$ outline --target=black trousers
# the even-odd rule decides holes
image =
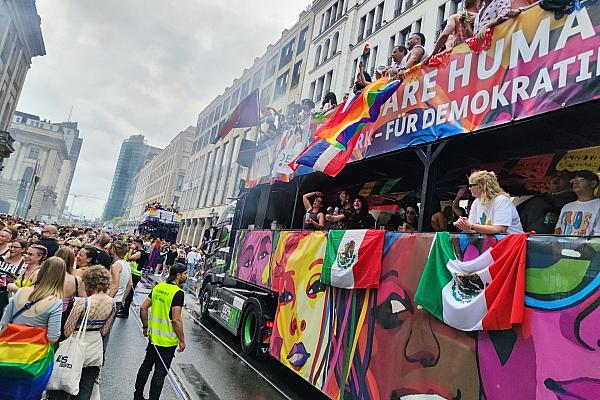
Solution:
[[[0,318],[2,318],[5,307],[9,304],[8,293],[8,291],[4,288],[0,288]]]
[[[135,386],[134,399],[143,399],[143,392],[149,376],[154,367],[154,372],[152,376],[150,387],[149,400],[159,400],[160,396],[168,370],[174,357],[177,346],[165,347],[155,346],[149,343],[146,349],[146,354],[143,362],[138,371]],[[164,368],[166,364],[167,369]]]
[[[120,310],[121,314],[129,315],[129,310],[131,303],[133,299],[134,293],[136,286],[139,282],[141,280],[141,276],[132,274],[132,283],[133,285]]]

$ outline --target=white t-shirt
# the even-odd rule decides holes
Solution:
[[[555,228],[555,233],[558,234],[580,236],[596,235],[600,233],[600,199],[594,199],[586,202],[576,201],[565,204],[561,211],[559,219]]]
[[[189,264],[193,264],[197,262],[199,258],[199,253],[198,253],[194,251],[190,251],[187,255],[187,263]]]
[[[428,57],[428,54],[424,47],[420,45],[415,45],[405,56],[401,61],[399,65],[400,68],[405,68],[407,64],[413,50],[417,48],[421,48],[423,50],[423,54],[421,58],[417,63],[418,64]]]
[[[131,276],[131,268],[130,263],[122,259],[115,262],[120,264],[122,268],[119,278],[119,284],[117,292],[114,298],[114,302],[122,302],[125,291],[128,283]]]
[[[510,198],[503,195],[498,195],[489,203],[485,206],[481,204],[480,199],[476,198],[472,205],[469,216],[469,221],[476,224],[507,226],[507,233],[522,233],[523,230],[518,213]]]

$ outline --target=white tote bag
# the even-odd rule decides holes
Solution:
[[[81,325],[76,335],[72,335],[61,343],[55,354],[55,360],[51,377],[47,386],[47,390],[59,390],[64,391],[72,395],[77,395],[79,391],[79,385],[84,362],[88,345],[84,339],[86,328],[91,307],[91,299],[86,299],[86,308]]]

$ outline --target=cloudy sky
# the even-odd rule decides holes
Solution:
[[[224,1],[192,0],[165,1],[161,0],[37,0],[47,55],[33,59],[17,109],[55,122],[66,121],[73,106],[71,121],[77,121],[84,142],[70,193],[100,198],[78,198],[74,204],[74,211],[89,216],[100,216],[108,194],[121,142],[130,135],[143,133],[151,145],[163,147],[178,133],[190,125],[195,125],[198,113],[253,62],[254,58],[263,54],[268,44],[278,40],[283,29],[291,27],[297,20],[299,13],[310,4],[311,0],[228,0]]]

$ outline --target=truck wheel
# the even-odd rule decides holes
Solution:
[[[249,355],[256,355],[260,340],[260,335],[262,324],[262,315],[260,314],[259,307],[250,302],[247,306],[243,316],[240,330],[241,348],[244,354]]]
[[[212,288],[210,283],[207,283],[203,288],[201,291],[200,296],[200,312],[201,310],[200,317],[203,318],[207,318],[209,314],[210,297],[211,297]]]

